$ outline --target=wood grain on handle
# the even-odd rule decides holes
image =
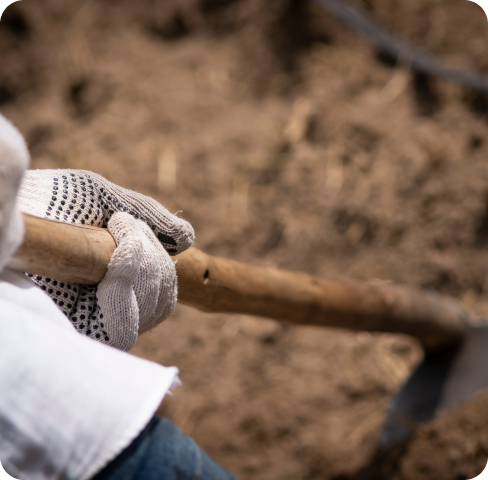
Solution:
[[[361,330],[407,334],[418,339],[426,349],[431,350],[452,344],[462,338],[468,314],[457,301],[443,296],[393,284],[372,284],[364,282],[331,280],[314,277],[304,273],[252,266],[226,259],[207,255],[194,247],[176,257],[179,286],[179,301],[203,311],[237,313],[266,317],[299,325],[312,325]],[[95,227],[79,226],[24,215],[26,232],[24,241],[9,264],[10,268],[75,283],[96,284],[103,278],[115,244],[107,230]]]
[[[93,284],[99,283],[104,276],[112,254],[116,246],[113,239],[106,229],[81,225],[77,225],[44,219],[30,215],[24,214],[25,233],[23,242],[7,266],[13,269],[36,274],[72,283]]]

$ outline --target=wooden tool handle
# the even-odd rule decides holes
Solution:
[[[265,317],[300,325],[312,325],[406,334],[417,338],[425,348],[431,350],[443,347],[458,341],[463,337],[468,314],[457,301],[440,295],[391,284],[372,284],[364,282],[330,280],[314,277],[307,274],[246,265],[235,261],[208,255],[195,248],[191,248],[176,257],[179,286],[179,301],[203,311],[247,314]],[[96,284],[102,279],[115,246],[113,239],[106,229],[62,223],[24,215],[26,233],[23,243],[9,264],[10,268],[75,283]]]

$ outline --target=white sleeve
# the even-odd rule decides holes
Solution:
[[[119,351],[78,334],[48,296],[21,275],[5,270],[0,277],[0,461],[11,474],[22,480],[89,479],[114,458],[133,440],[149,421],[162,399],[177,379],[178,370],[174,367],[166,368]]]

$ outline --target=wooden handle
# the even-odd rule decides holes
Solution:
[[[179,286],[179,301],[206,312],[223,312],[256,315],[300,325],[312,325],[361,330],[407,334],[418,339],[426,349],[432,350],[452,344],[463,337],[468,314],[457,301],[440,295],[391,284],[371,284],[366,282],[329,280],[315,277],[302,273],[246,265],[235,261],[208,255],[195,248],[191,248],[176,257]],[[114,241],[106,229],[68,224],[24,215],[26,233],[23,243],[9,264],[10,268],[75,283],[96,284],[102,279],[115,246]]]
[[[22,245],[18,249],[8,265],[9,268],[20,271],[27,272],[72,283],[91,284],[98,284],[104,276],[112,254],[116,246],[113,239],[106,229],[81,225],[75,225],[44,219],[30,215],[23,214],[25,233]]]

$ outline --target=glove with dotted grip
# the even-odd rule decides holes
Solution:
[[[71,321],[76,329],[94,339],[123,350],[130,350],[139,334],[155,326],[173,311],[177,294],[177,277],[174,263],[170,256],[183,251],[193,244],[194,233],[190,224],[167,211],[164,207],[150,197],[119,187],[97,174],[81,170],[28,170],[24,178],[18,196],[19,205],[22,211],[36,216],[70,223],[91,225],[107,228],[114,238],[117,247],[111,259],[104,279],[96,286],[69,284],[53,279],[27,274],[30,278],[48,294]]]

